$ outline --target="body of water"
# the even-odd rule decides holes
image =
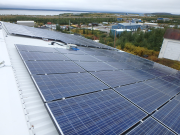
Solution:
[[[0,15],[57,15],[67,13],[74,13],[75,14],[86,13],[88,12],[75,12],[71,11],[73,12],[69,11],[48,11],[34,10],[0,10]]]

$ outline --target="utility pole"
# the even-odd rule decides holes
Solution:
[[[115,45],[116,37],[116,30],[114,28],[115,32],[114,43],[114,47],[115,49]]]
[[[70,24],[70,19],[69,21],[69,29],[71,35]]]

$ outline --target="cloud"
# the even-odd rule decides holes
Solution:
[[[5,0],[0,2],[1,7],[9,7],[7,6],[15,7],[26,7],[30,8],[47,9],[52,9],[67,10],[96,11],[104,11],[123,12],[135,12],[139,13],[144,12],[144,13],[153,12],[167,12],[180,14],[180,8],[179,10],[180,0],[152,0],[150,1],[140,0],[93,0],[89,1],[89,0],[42,0],[15,0],[17,1],[11,0]]]

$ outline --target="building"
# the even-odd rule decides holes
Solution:
[[[170,19],[168,18],[157,18],[157,21],[161,21],[165,22],[166,21],[170,21]]]
[[[130,32],[132,31],[129,29],[111,29],[110,34],[113,34],[111,35],[115,36],[115,32],[116,32],[116,36],[120,35],[121,33],[125,31]]]
[[[167,134],[180,134],[179,126],[177,126],[180,122],[178,113],[180,101],[180,83],[180,73],[173,69],[137,56],[124,52],[103,44],[95,42],[86,38],[69,34],[30,27],[2,22],[3,24],[0,29],[0,79],[1,85],[0,104],[1,108],[0,115],[0,135],[71,135],[75,134],[79,135],[118,134],[147,134],[149,133],[158,135]],[[170,124],[166,119],[171,120]]]
[[[142,26],[143,29],[154,28],[159,26],[158,23],[143,23]]]
[[[27,26],[34,27],[35,23],[34,21],[17,21],[17,24]]]
[[[133,23],[137,23],[138,22],[139,23],[140,22],[141,24],[142,20],[137,18],[134,18],[130,21]]]
[[[93,26],[98,26],[98,23],[92,23]]]
[[[110,24],[107,22],[102,22],[103,26],[104,25]]]
[[[129,29],[133,31],[137,31],[137,29],[142,27],[141,24],[133,23],[118,23],[118,25],[116,25],[112,26],[112,29]]]
[[[117,18],[117,21],[123,21],[123,18]]]
[[[167,29],[166,34],[165,32],[164,38],[161,49],[159,54],[159,58],[165,58],[173,60],[177,60],[180,61],[180,30],[172,29]]]

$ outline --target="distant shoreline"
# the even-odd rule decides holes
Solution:
[[[96,13],[122,13],[137,14],[142,14],[144,13],[140,13],[128,12],[122,12],[108,11],[91,11],[77,10],[65,10],[51,9],[32,9],[26,8],[28,9],[24,8],[0,8],[0,10],[29,10],[34,11],[32,10],[37,11],[53,11],[68,12],[81,12]]]

